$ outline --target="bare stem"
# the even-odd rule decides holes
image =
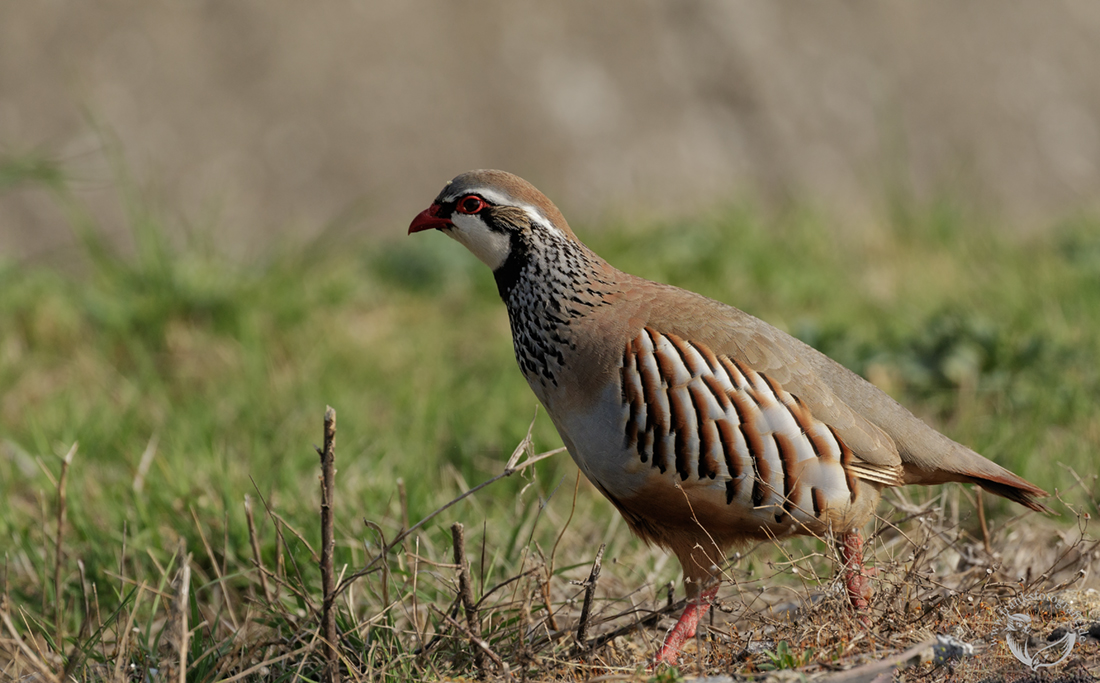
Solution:
[[[340,679],[335,616],[335,577],[333,556],[335,543],[334,534],[333,508],[335,488],[335,448],[336,412],[330,405],[324,414],[324,448],[319,452],[322,469],[322,491],[321,514],[322,542],[320,566],[322,575],[323,595],[322,623],[327,663],[325,677],[329,683],[338,683]]]
[[[456,522],[451,527],[453,542],[453,549],[454,561],[458,568],[459,574],[459,596],[464,607],[468,629],[474,639],[481,639],[480,623],[476,606],[473,597],[470,573],[465,550],[464,527],[461,523]],[[488,674],[484,654],[481,650],[477,648],[475,642],[474,656],[480,679],[486,679]]]
[[[591,612],[591,606],[595,590],[602,567],[602,558],[606,544],[601,544],[593,563],[589,578],[585,583],[585,594],[577,632],[578,643],[582,649],[587,649],[589,619]]]

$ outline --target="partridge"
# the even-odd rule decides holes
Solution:
[[[738,309],[677,287],[652,282],[615,269],[578,240],[555,205],[527,181],[500,170],[479,170],[457,175],[410,225],[409,234],[435,228],[458,241],[491,268],[509,316],[517,361],[532,390],[546,409],[577,466],[622,514],[635,535],[673,551],[682,565],[689,602],[655,660],[674,664],[684,639],[690,638],[717,592],[717,571],[730,547],[740,542],[802,534],[835,534],[845,566],[845,585],[852,605],[866,609],[870,589],[862,563],[861,526],[871,518],[884,487],[966,481],[1040,512],[1044,491],[930,427],[869,382],[799,340]]]

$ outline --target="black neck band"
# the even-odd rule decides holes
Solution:
[[[522,271],[529,261],[528,247],[514,231],[511,235],[511,244],[508,257],[497,269],[493,271],[499,294],[503,301],[507,302],[509,295],[519,280]]]

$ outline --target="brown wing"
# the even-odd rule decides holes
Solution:
[[[641,462],[681,480],[688,488],[697,483],[725,485],[725,504],[774,514],[778,523],[788,514],[803,523],[820,518],[827,508],[843,511],[856,502],[861,490],[855,479],[893,487],[903,483],[901,462],[888,466],[873,465],[857,457],[830,426],[815,418],[808,406],[771,379],[726,355],[716,355],[705,345],[647,326],[625,346],[621,368],[622,401],[626,412],[624,443]]]
[[[934,430],[878,388],[811,347],[772,326],[733,307],[684,290],[623,274],[620,281],[624,286],[615,303],[629,311],[623,336],[631,339],[631,332],[645,325],[702,345],[766,376],[806,404],[813,416],[830,426],[858,458],[875,467],[887,469],[900,464],[904,469],[904,484],[936,484],[952,481],[971,482],[1035,510],[1049,511],[1034,498],[1047,496],[1046,492],[991,461]]]

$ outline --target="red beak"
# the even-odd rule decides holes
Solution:
[[[454,226],[448,218],[443,218],[438,215],[440,208],[439,204],[433,203],[429,208],[424,210],[415,217],[411,223],[407,234],[409,234],[435,228],[440,229]]]

